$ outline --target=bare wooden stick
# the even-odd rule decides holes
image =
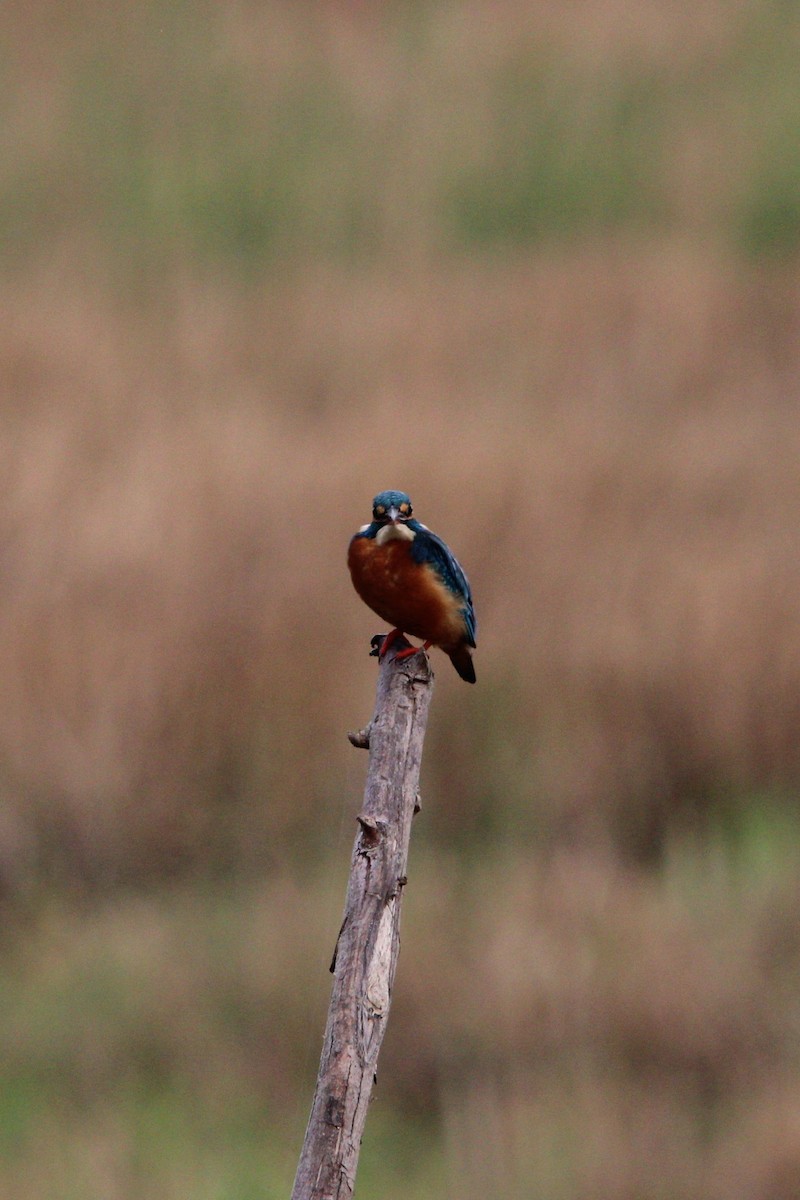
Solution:
[[[315,1094],[292,1193],[292,1200],[345,1200],[352,1196],[363,1131],[379,1053],[387,1022],[399,946],[399,927],[412,818],[418,806],[418,784],[423,743],[434,675],[424,652],[395,663],[394,654],[409,643],[398,640],[380,666],[375,714],[366,729],[348,736],[355,746],[369,747],[369,764],[363,807],[357,818],[359,827],[354,846],[343,920],[331,966],[334,980]]]

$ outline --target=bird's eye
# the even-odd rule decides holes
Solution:
[[[373,515],[376,519],[381,517],[385,514],[386,510],[383,505],[377,505],[373,511]]]
[[[411,504],[404,502],[399,507],[400,513],[407,517],[411,515]]]

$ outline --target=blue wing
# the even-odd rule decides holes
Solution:
[[[410,521],[409,525],[414,529],[416,535],[411,545],[411,556],[416,562],[429,564],[438,575],[447,588],[461,600],[468,644],[475,647],[476,643],[477,624],[470,585],[462,567],[444,541],[417,521]]]

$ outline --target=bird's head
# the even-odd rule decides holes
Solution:
[[[379,493],[373,500],[372,520],[382,526],[393,525],[406,522],[411,518],[413,510],[409,496],[401,491],[390,490]]]

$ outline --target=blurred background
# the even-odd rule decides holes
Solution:
[[[394,1005],[362,1153],[357,1193],[392,1200],[795,1200],[800,1193],[800,556],[800,74],[800,10],[778,0],[536,0],[143,1],[137,5],[8,1],[0,17],[0,374],[2,493],[0,504],[0,1191],[21,1200],[276,1200],[289,1194],[311,1101],[366,758],[345,740],[371,714],[376,676],[368,639],[382,627],[352,593],[344,553],[380,488],[409,490],[419,518],[447,538],[471,576],[479,615],[478,686],[466,687],[439,653]]]

